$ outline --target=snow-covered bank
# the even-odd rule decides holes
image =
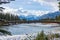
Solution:
[[[19,35],[7,36],[0,36],[0,40],[32,40],[36,37],[35,34],[33,35]]]
[[[45,24],[41,26],[51,26],[49,27],[53,26],[51,27],[57,27],[58,26],[59,28],[60,24],[54,23],[50,23],[46,24],[48,23],[42,23]]]
[[[23,40],[28,37],[25,35],[14,35],[12,36],[0,36],[0,40]]]
[[[19,35],[7,36],[0,36],[0,40],[33,40],[35,37],[36,39],[37,33],[33,33],[35,34],[29,34],[23,35]],[[57,31],[50,31],[48,32],[43,32],[47,34],[53,33],[53,34]],[[60,34],[60,30],[58,33]]]

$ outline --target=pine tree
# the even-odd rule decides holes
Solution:
[[[48,40],[45,34],[44,35],[44,31],[42,31],[39,35],[39,32],[35,40]]]
[[[58,3],[59,5],[59,12],[60,10],[60,2]]]

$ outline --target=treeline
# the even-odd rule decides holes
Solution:
[[[60,15],[58,15],[53,18],[48,18],[50,17],[42,19],[41,18],[40,22],[53,22],[60,23]]]
[[[56,21],[59,21],[60,23],[60,15],[55,17]]]
[[[7,14],[0,13],[0,20],[3,19],[9,21],[20,20],[20,18],[16,15],[11,14],[9,13],[5,13]]]
[[[16,15],[9,13],[0,13],[0,26],[6,26],[18,24],[20,23],[20,19],[18,15]]]
[[[60,23],[60,15],[58,15],[53,18],[48,17],[46,18],[35,20],[28,20],[28,22],[25,18],[25,22],[30,23],[41,23],[39,22],[46,23]]]

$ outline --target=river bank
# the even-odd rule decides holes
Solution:
[[[33,40],[37,37],[38,33],[32,33],[34,34],[30,34],[20,35],[15,35],[9,36],[11,35],[4,36],[0,36],[0,40]],[[59,33],[47,32],[43,32],[47,35],[58,34],[60,34],[60,31]],[[50,36],[49,35],[49,37],[50,37]],[[55,39],[56,39],[56,38],[55,37]]]
[[[0,22],[0,26],[8,26],[13,25],[24,24],[30,24],[32,23],[22,22]],[[60,25],[60,22],[37,22],[33,24],[39,23],[46,24],[50,24],[54,25],[55,24]]]

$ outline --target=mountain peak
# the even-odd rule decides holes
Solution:
[[[57,12],[53,12],[46,14],[42,15],[42,16],[30,15],[27,16],[21,15],[20,18],[30,20],[36,20],[48,18],[54,18],[59,15],[60,15],[60,11],[55,11]]]

